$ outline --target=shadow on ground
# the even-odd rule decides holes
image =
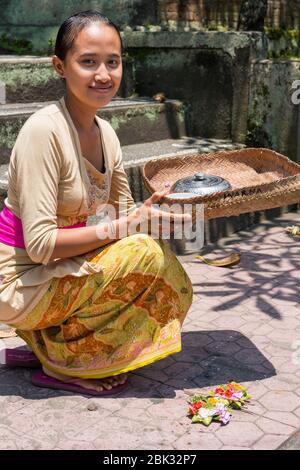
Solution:
[[[238,331],[230,330],[218,330],[216,331],[186,332],[182,333],[182,351],[167,358],[131,372],[128,388],[119,394],[109,396],[119,398],[127,398],[131,397],[161,399],[175,397],[177,391],[187,389],[196,389],[212,386],[233,380],[237,382],[251,382],[267,378],[276,375],[275,368],[250,340]],[[0,396],[20,396],[27,399],[35,400],[58,396],[65,396],[71,393],[67,392],[36,387],[31,384],[30,377],[33,370],[20,368],[6,368],[2,366],[0,370]]]
[[[269,234],[267,238],[265,233],[256,236],[255,244],[250,245],[248,250],[244,249],[240,250],[242,255],[240,264],[231,270],[227,269],[225,275],[216,280],[209,281],[193,282],[194,293],[200,295],[204,303],[206,299],[218,298],[219,302],[211,311],[223,312],[243,304],[251,299],[255,300],[255,307],[270,318],[280,320],[282,316],[275,303],[300,303],[300,283],[296,274],[300,269],[299,243],[300,237],[282,239],[278,241],[279,236],[277,232]],[[201,268],[199,261],[191,261],[189,265]],[[238,246],[238,241],[230,240],[230,247]],[[218,254],[218,248],[214,248],[214,254]],[[219,251],[224,255],[224,248],[220,248]]]

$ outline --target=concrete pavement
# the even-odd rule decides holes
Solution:
[[[242,254],[241,264],[231,269],[211,267],[196,259],[194,255],[178,256],[192,280],[194,288],[194,301],[183,328],[183,345],[182,352],[131,373],[129,389],[117,397],[90,398],[70,393],[37,388],[30,384],[30,370],[0,367],[0,449],[169,449],[193,450],[200,449],[276,449],[288,440],[300,427],[300,284],[299,279],[300,257],[300,238],[292,238],[283,231],[289,225],[300,225],[300,213],[289,213],[272,222],[262,223],[248,232],[241,232],[204,251],[212,251],[211,256],[225,255],[233,250],[239,250]],[[192,424],[186,414],[188,396],[185,391],[207,390],[216,385],[231,380],[240,382],[247,386],[253,398],[247,412],[235,411],[230,423],[223,427],[215,422],[207,428],[198,424]],[[11,347],[23,344],[19,338],[11,338],[4,341]]]

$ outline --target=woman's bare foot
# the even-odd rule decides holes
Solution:
[[[111,390],[112,388],[125,383],[127,379],[127,374],[123,374],[115,376],[105,378],[101,379],[84,379],[73,377],[66,376],[62,374],[55,373],[51,371],[43,366],[43,370],[45,374],[56,379],[61,381],[65,383],[72,383],[80,386],[89,390],[94,390],[92,391],[100,392],[106,390]]]

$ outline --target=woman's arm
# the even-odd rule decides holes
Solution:
[[[102,223],[96,226],[92,226],[69,229],[58,229],[58,231],[55,246],[50,259],[50,262],[58,258],[67,258],[80,255],[106,245],[120,238],[120,229],[127,231],[128,221],[126,216],[108,223]]]
[[[192,221],[190,214],[177,214],[173,212],[162,211],[152,206],[158,203],[161,198],[168,194],[169,188],[162,191],[153,193],[143,204],[141,207],[136,209],[127,216],[123,216],[118,219],[100,223],[95,226],[83,227],[71,229],[59,229],[54,249],[50,261],[59,258],[66,258],[79,255],[95,249],[116,240],[130,235],[134,233],[149,233],[148,228],[150,228],[151,234],[157,238],[161,236],[163,224],[167,222],[171,232],[174,228],[174,223],[179,221],[180,223]],[[147,230],[143,232],[142,228],[146,226]],[[153,231],[151,230],[152,225]]]

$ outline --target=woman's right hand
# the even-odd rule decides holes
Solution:
[[[166,237],[174,231],[174,224],[191,223],[191,214],[185,214],[177,213],[170,211],[162,210],[152,205],[156,204],[171,191],[168,187],[167,189],[153,193],[143,204],[143,205],[134,210],[128,217],[128,229],[129,235],[133,233],[146,233],[155,238]]]

